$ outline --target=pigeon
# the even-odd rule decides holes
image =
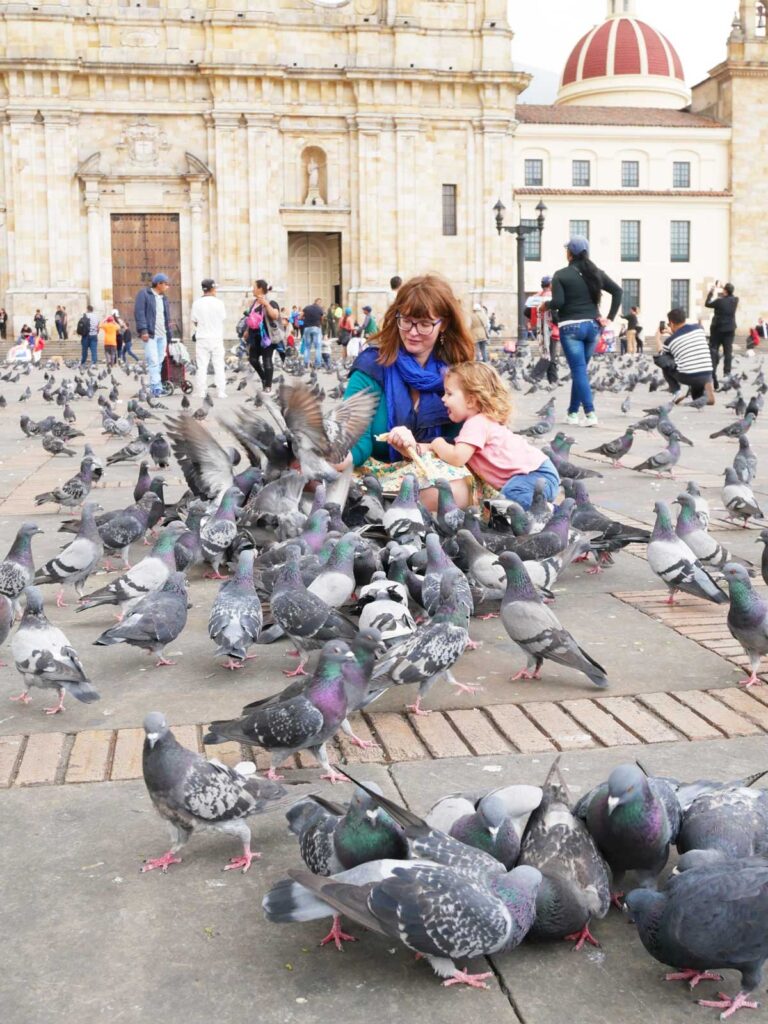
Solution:
[[[610,458],[612,467],[616,468],[623,465],[621,461],[622,457],[628,454],[632,446],[634,439],[634,427],[630,425],[626,429],[623,435],[611,441],[605,442],[594,449],[588,450],[588,453],[598,453]]]
[[[347,603],[355,589],[354,560],[359,538],[356,533],[348,532],[339,539],[324,567],[308,587],[309,592],[321,598],[329,607],[338,608]]]
[[[24,523],[18,530],[14,541],[5,558],[0,565],[0,593],[15,603],[27,585],[31,583],[34,575],[34,566],[31,549],[31,540],[33,536],[42,532],[34,523]]]
[[[108,563],[110,555],[119,554],[125,568],[130,569],[128,558],[130,545],[144,536],[150,527],[150,519],[158,518],[162,510],[162,501],[153,491],[147,491],[135,505],[115,513],[102,523],[97,519],[99,535],[102,541],[107,559],[104,567],[111,569]]]
[[[159,589],[140,599],[124,616],[120,623],[105,631],[94,641],[94,645],[107,646],[123,643],[138,647],[157,657],[156,667],[167,666],[177,664],[164,656],[163,652],[166,646],[175,640],[183,630],[187,619],[188,601],[185,577],[180,572],[172,571]]]
[[[648,469],[656,471],[657,476],[661,477],[663,472],[667,472],[670,477],[674,477],[673,469],[679,460],[681,454],[680,443],[680,434],[676,430],[669,436],[667,448],[652,455],[639,465],[632,467],[635,471],[641,472]]]
[[[757,470],[757,458],[746,435],[743,434],[739,436],[739,449],[733,460],[733,467],[739,482],[749,486],[755,478]]]
[[[480,795],[453,795],[441,798],[432,807],[425,818],[427,824],[476,849],[484,851],[492,856],[509,870],[518,862],[522,837],[532,813],[541,803],[543,793],[540,787],[518,784],[492,790]]]
[[[59,506],[59,510],[63,507],[72,508],[82,505],[90,492],[93,480],[92,472],[93,462],[87,458],[82,460],[79,472],[63,484],[52,491],[43,493],[35,496],[35,505],[39,506],[49,502],[56,502]]]
[[[243,494],[238,488],[233,486],[227,489],[223,495],[214,514],[203,523],[200,532],[201,545],[204,558],[212,567],[212,571],[205,578],[221,579],[225,578],[219,571],[220,566],[237,533],[237,528],[235,514],[237,505]]]
[[[14,619],[14,606],[10,599],[4,595],[0,594],[0,646],[4,644],[10,634]],[[6,662],[0,662],[0,667],[6,667]]]
[[[642,886],[653,886],[667,862],[670,846],[676,839],[680,825],[680,808],[673,787],[665,780],[649,778],[637,764],[627,763],[614,768],[607,781],[598,785],[581,798],[574,809],[575,815],[584,821],[598,848],[613,872],[613,887],[618,899],[626,870],[636,871]]]
[[[655,503],[656,520],[647,551],[648,564],[655,575],[665,583],[669,590],[668,604],[673,605],[675,593],[679,590],[718,604],[727,603],[727,597],[719,588],[690,548],[673,531],[670,509],[666,503],[660,501]]]
[[[686,486],[686,492],[693,497],[696,514],[700,522],[703,529],[708,530],[711,516],[708,502],[701,494],[700,489],[695,481],[689,481]]]
[[[555,411],[554,400],[550,404],[549,402],[543,407],[542,418],[530,427],[517,431],[521,436],[534,437],[539,437],[543,436],[552,430],[555,424],[556,415]]]
[[[762,530],[755,543],[763,543],[763,549],[761,559],[761,574],[764,581],[768,586],[768,530]]]
[[[658,961],[677,969],[666,980],[687,980],[692,987],[701,979],[720,978],[713,970],[734,969],[741,973],[741,986],[735,998],[720,992],[717,999],[699,1000],[699,1005],[722,1010],[720,1020],[726,1019],[742,1008],[757,1009],[758,1003],[748,999],[751,992],[761,984],[763,967],[768,954],[768,934],[764,924],[768,906],[768,863],[759,859],[725,859],[683,871],[672,879],[662,893],[638,888],[627,895],[627,906],[646,950]]]
[[[357,633],[353,623],[304,586],[299,569],[300,548],[292,544],[286,548],[286,563],[276,580],[269,602],[274,621],[294,642],[300,653],[300,661],[295,671],[287,674],[302,675],[310,651],[322,647],[326,642],[335,638],[351,639]]]
[[[193,501],[188,509],[185,528],[177,533],[174,545],[174,554],[176,570],[187,573],[188,569],[203,562],[203,557],[199,534],[200,526],[206,510],[202,502]]]
[[[511,680],[540,678],[541,665],[547,659],[584,673],[596,687],[603,688],[608,686],[607,671],[580,647],[572,636],[560,623],[552,611],[541,601],[519,556],[513,552],[505,552],[498,558],[506,573],[507,588],[501,606],[501,619],[507,633],[526,655],[527,666],[513,676]]]
[[[692,408],[698,411],[700,411],[710,403],[708,397],[705,392],[695,399],[684,402],[684,408]]]
[[[523,561],[538,560],[560,554],[568,546],[569,538],[570,519],[574,509],[575,503],[574,499],[566,498],[555,509],[543,530],[518,542],[513,549]]]
[[[149,453],[152,458],[155,465],[160,468],[166,468],[170,465],[171,451],[170,445],[164,435],[160,431],[154,435],[149,447]]]
[[[227,452],[201,423],[189,415],[181,415],[176,420],[168,419],[167,424],[172,449],[189,488],[195,496],[203,499],[220,501],[224,493],[233,483],[232,462]]]
[[[56,607],[63,607],[64,584],[68,583],[74,586],[78,598],[82,598],[84,585],[91,573],[96,569],[103,553],[103,546],[95,521],[96,504],[88,502],[83,506],[80,530],[76,538],[57,555],[38,569],[34,579],[35,585],[57,583],[61,586],[56,599]]]
[[[351,610],[352,614],[359,616],[359,631],[373,628],[380,632],[383,644],[387,649],[402,641],[416,632],[417,626],[409,609],[409,597],[407,587],[398,581],[388,579],[382,570],[373,574],[370,582],[357,590],[358,600]]]
[[[730,518],[741,518],[743,527],[746,528],[750,518],[764,518],[764,515],[751,488],[746,484],[740,482],[733,467],[727,467],[724,472],[725,479],[721,494],[724,505]]]
[[[323,647],[317,667],[310,682],[301,694],[278,701],[261,703],[236,720],[212,722],[203,742],[213,744],[230,740],[264,748],[272,755],[267,779],[279,780],[276,770],[283,762],[300,750],[310,750],[326,772],[322,777],[334,782],[344,778],[331,768],[326,751],[326,742],[335,735],[347,713],[347,685],[345,675],[345,667],[355,663],[355,655],[343,640],[329,640]]]
[[[171,524],[161,535],[149,553],[124,574],[98,590],[86,595],[82,600],[77,612],[84,611],[102,605],[118,605],[123,616],[131,611],[145,596],[160,589],[166,581],[170,572],[175,571],[174,547],[179,528]]]
[[[151,482],[151,477],[148,470],[148,462],[142,461],[139,469],[139,473],[133,493],[134,502],[138,503],[143,495],[149,490]]]
[[[757,417],[754,413],[748,412],[744,417],[709,435],[711,439],[722,437],[737,438],[748,432]]]
[[[438,507],[435,519],[439,533],[445,537],[454,536],[458,530],[462,527],[464,519],[464,511],[456,504],[450,482],[444,479],[436,479],[434,483],[438,498]]]
[[[474,693],[478,689],[458,682],[452,675],[452,669],[470,641],[466,625],[466,611],[457,601],[455,580],[458,570],[444,574],[440,588],[440,605],[431,623],[400,644],[390,649],[379,661],[373,670],[372,681],[381,685],[388,679],[388,684],[401,685],[417,683],[419,687],[416,701],[406,708],[415,715],[426,715],[432,712],[421,710],[421,701],[435,681],[442,675],[462,692]]]
[[[658,431],[668,442],[673,434],[677,434],[679,441],[692,447],[694,443],[682,434],[669,417],[669,412],[667,406],[662,406],[658,408],[659,418],[657,425]]]
[[[278,783],[256,777],[254,765],[248,762],[229,767],[214,759],[209,760],[179,744],[161,712],[151,712],[144,718],[143,776],[152,803],[162,818],[168,822],[173,838],[173,845],[164,855],[144,861],[142,873],[160,868],[165,874],[170,865],[181,863],[179,852],[195,831],[217,831],[235,835],[243,843],[243,854],[232,858],[223,870],[241,869],[244,874],[261,855],[251,849],[251,832],[246,819],[268,810],[286,796],[286,790]]]
[[[139,437],[107,457],[106,461],[108,466],[115,465],[122,462],[131,461],[144,455],[147,450],[147,443]]]
[[[676,843],[679,854],[704,850],[716,853],[722,858],[761,857],[768,855],[768,790],[751,788],[737,782],[714,791],[701,793],[684,811]]]
[[[263,621],[261,602],[254,587],[253,570],[254,552],[251,547],[242,551],[239,555],[236,574],[222,584],[211,608],[208,624],[209,637],[217,644],[216,656],[227,656],[224,667],[230,669],[240,669],[246,660],[256,656],[247,654],[250,646],[258,641]]]
[[[418,503],[419,485],[416,476],[407,472],[402,478],[401,485],[397,498],[390,504],[383,515],[382,524],[389,537],[394,540],[412,533],[423,535],[426,529]]]
[[[580,479],[593,478],[603,479],[603,475],[598,471],[579,466],[571,462],[551,447],[545,446],[542,450],[550,459],[554,464],[560,478]]]
[[[686,543],[696,557],[709,570],[721,570],[725,563],[736,560],[729,551],[720,544],[705,530],[701,526],[695,510],[695,499],[687,493],[678,494],[677,501],[681,507],[675,530],[677,536]]]
[[[63,454],[72,457],[76,455],[76,449],[68,448],[62,440],[50,434],[46,433],[42,439],[42,445],[43,449],[53,456]]]
[[[11,641],[11,651],[17,671],[21,674],[26,688],[20,695],[11,699],[29,704],[29,688],[34,687],[58,690],[59,700],[55,706],[44,709],[46,714],[53,715],[64,711],[64,696],[66,691],[83,703],[89,703],[99,700],[100,696],[91,683],[77,654],[62,631],[51,624],[45,615],[41,593],[37,587],[31,585],[26,588],[26,607],[20,623]]]
[[[610,879],[609,870],[585,824],[573,813],[568,787],[559,771],[559,755],[555,760],[544,784],[542,797],[537,807],[532,810],[522,841],[518,864],[536,867],[542,874],[542,882],[537,894],[536,919],[530,933],[532,939],[564,939],[575,943],[574,949],[579,950],[587,943],[600,946],[588,928],[592,919],[605,917],[610,906]]]
[[[768,603],[754,590],[746,568],[736,562],[728,562],[722,569],[722,573],[728,585],[730,594],[730,603],[727,620],[728,629],[736,641],[742,646],[750,664],[750,676],[738,682],[746,688],[762,683],[757,674],[762,656],[768,655]]]

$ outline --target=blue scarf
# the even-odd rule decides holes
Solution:
[[[372,347],[365,350],[356,361],[354,367],[367,374],[383,386],[388,418],[388,429],[398,426],[404,426],[410,429],[418,442],[426,442],[442,435],[442,429],[451,422],[441,399],[444,393],[443,375],[448,364],[432,356],[423,367],[409,354],[401,350],[392,366],[384,367],[377,363],[378,349]],[[410,392],[411,388],[420,393],[419,409],[415,410]],[[390,461],[402,460],[402,455],[390,446]]]

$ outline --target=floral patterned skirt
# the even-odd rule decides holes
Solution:
[[[415,474],[422,488],[440,478],[450,481],[465,480],[472,495],[471,504],[479,504],[483,499],[497,497],[499,492],[491,486],[473,475],[467,467],[454,467],[442,461],[431,453],[426,453],[420,457],[427,468],[428,474],[426,479],[420,469],[411,461],[405,460],[389,463],[371,457],[355,471],[358,476],[372,475],[381,483],[383,493],[389,495],[398,493],[404,476],[409,473]]]

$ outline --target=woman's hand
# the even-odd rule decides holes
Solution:
[[[410,457],[409,450],[417,449],[417,443],[413,434],[407,427],[394,427],[389,432],[386,442],[406,457]]]

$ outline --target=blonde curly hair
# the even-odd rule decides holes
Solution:
[[[513,410],[512,395],[506,383],[495,369],[487,363],[476,361],[453,365],[448,368],[445,374],[446,384],[451,377],[467,398],[474,402],[479,412],[502,425],[507,425]]]

